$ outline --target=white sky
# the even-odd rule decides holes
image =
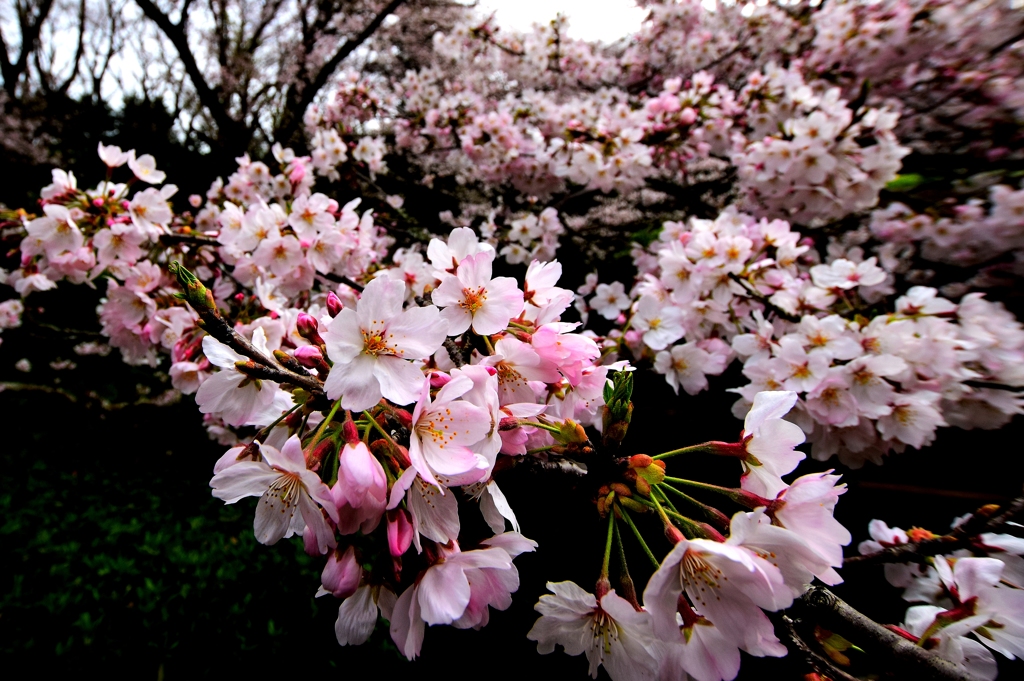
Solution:
[[[479,0],[478,11],[485,13],[496,12],[496,24],[518,30],[528,31],[534,23],[543,23],[552,19],[560,12],[569,18],[569,35],[577,39],[598,40],[610,43],[629,34],[637,32],[646,12],[635,5],[632,0]]]

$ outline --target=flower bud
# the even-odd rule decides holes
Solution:
[[[329,292],[326,299],[326,305],[329,313],[332,318],[337,316],[344,307],[342,302],[338,296],[333,292]]]
[[[342,430],[344,438],[347,444],[354,445],[359,442],[359,436],[358,429],[353,420],[346,420],[343,425]]]
[[[651,496],[651,487],[649,482],[642,477],[638,476],[635,483],[638,492],[645,496]]]
[[[912,542],[919,542],[938,538],[938,535],[926,529],[918,527],[913,527],[906,532],[908,539]]]
[[[387,530],[389,549],[392,557],[401,557],[409,548],[413,539],[413,527],[407,511],[403,509],[394,509],[387,512]]]
[[[412,425],[412,415],[407,409],[395,408],[392,413],[396,420],[406,429],[411,429]]]
[[[637,513],[646,513],[650,511],[649,507],[640,503],[629,497],[620,497],[619,501],[622,506],[629,511]]]
[[[319,345],[325,344],[318,332],[318,323],[315,317],[304,312],[300,312],[297,319],[296,324],[297,330],[300,336],[312,343]]]
[[[648,455],[644,454],[637,454],[630,457],[629,464],[631,468],[638,469],[645,469],[654,463],[654,459]]]
[[[354,593],[358,587],[362,574],[362,568],[355,556],[354,547],[350,546],[343,554],[338,550],[334,551],[330,556],[322,574],[323,589],[338,598],[346,598]]]
[[[499,431],[508,431],[519,427],[520,424],[519,419],[513,416],[508,416],[502,418],[499,422]]]
[[[429,374],[430,384],[431,388],[440,388],[447,384],[451,379],[450,375],[442,372],[436,372],[436,371]]]
[[[667,524],[664,531],[666,538],[674,545],[685,539],[685,537],[681,531],[673,525]]]
[[[306,454],[306,464],[308,469],[314,471],[318,470],[322,462],[327,454],[335,449],[335,444],[333,440],[329,438],[325,438],[319,442],[310,450]]]
[[[323,361],[323,354],[317,346],[311,345],[297,348],[294,353],[294,357],[302,366],[315,369],[318,368]]]
[[[638,477],[651,484],[658,484],[664,481],[665,477],[665,471],[662,467],[652,464],[650,466],[637,470]]]
[[[611,490],[615,491],[620,497],[632,497],[632,492],[626,485],[617,482],[610,485]]]

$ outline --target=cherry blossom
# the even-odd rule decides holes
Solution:
[[[261,461],[239,461],[217,473],[210,481],[214,496],[230,504],[250,496],[260,496],[254,523],[256,538],[262,543],[271,545],[283,538],[302,533],[307,526],[313,531],[322,553],[335,544],[334,535],[327,523],[321,508],[334,522],[338,521],[337,511],[329,489],[316,475],[307,469],[301,446],[297,437],[290,437],[281,450],[265,445],[260,447]]]
[[[542,595],[535,608],[541,615],[527,636],[538,643],[538,653],[549,654],[560,644],[568,655],[586,654],[590,667],[590,676],[597,679],[599,667],[603,666],[613,680],[656,679],[658,662],[650,647],[651,625],[649,616],[643,612],[638,612],[624,599],[611,590],[598,599],[572,582],[548,582],[547,587],[552,594]]]
[[[326,326],[325,338],[328,356],[334,363],[324,386],[330,399],[342,398],[342,408],[360,410],[375,405],[383,396],[399,405],[415,402],[423,376],[412,361],[429,357],[439,348],[446,332],[446,323],[440,318],[436,307],[402,309],[405,293],[405,284],[389,279],[375,279],[366,286],[356,308],[345,308]]]

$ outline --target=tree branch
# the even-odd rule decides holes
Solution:
[[[214,90],[206,81],[193,53],[190,48],[185,30],[188,4],[184,8],[180,21],[176,24],[150,0],[134,0],[147,17],[154,22],[176,49],[186,72],[195,89],[200,102],[213,118],[221,134],[220,142],[226,146],[234,142],[241,132],[242,125],[231,117],[228,111]]]
[[[868,653],[887,660],[887,666],[903,678],[919,681],[975,681],[964,669],[930,652],[880,625],[853,608],[824,587],[814,587],[798,599],[796,604],[813,616],[815,622],[854,641]]]
[[[946,554],[975,545],[979,535],[1000,530],[1003,526],[1024,512],[1024,496],[1015,499],[1004,507],[993,505],[984,506],[976,511],[969,519],[945,535],[930,539],[896,545],[868,555],[847,557],[844,561],[844,565],[871,565],[895,563],[924,563],[928,557]]]
[[[318,93],[327,83],[339,65],[353,52],[373,35],[387,17],[407,0],[391,0],[357,36],[346,41],[336,53],[328,60],[311,81],[302,88],[301,93],[292,88],[289,99],[293,102],[290,113],[283,121],[275,136],[276,140],[283,143],[287,142],[296,131],[306,109],[313,101]]]

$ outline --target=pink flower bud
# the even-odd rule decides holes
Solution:
[[[192,207],[197,208],[202,204],[202,198],[199,194],[190,195],[188,201]]]
[[[358,587],[362,574],[362,568],[356,558],[354,549],[351,545],[343,554],[338,550],[334,551],[330,556],[322,574],[322,580],[323,588],[338,598],[346,598],[354,593]]]
[[[403,509],[394,509],[387,512],[387,530],[390,554],[394,557],[399,557],[407,551],[413,539],[413,527],[407,511]]]
[[[329,314],[332,318],[338,315],[344,307],[339,297],[333,292],[328,292],[326,303]]]
[[[323,340],[318,333],[318,323],[315,317],[303,312],[298,315],[296,324],[299,335],[312,343],[319,345],[325,344]]]
[[[102,207],[104,202],[103,203],[103,199],[99,198],[95,198],[92,202],[95,207]]]
[[[451,378],[448,374],[441,372],[434,372],[429,375],[430,385],[433,388],[441,388],[451,380]]]
[[[410,430],[412,426],[412,414],[408,411],[404,409],[396,408],[393,412],[394,417],[398,420],[401,425]]]
[[[318,347],[310,345],[298,348],[294,353],[294,358],[303,366],[316,369],[323,361],[323,355]]]
[[[346,420],[343,425],[343,435],[347,444],[355,446],[359,441],[359,436],[358,429],[354,422],[350,420]]]
[[[303,534],[304,551],[311,556],[318,557],[322,555],[322,553],[319,548],[315,532],[311,531],[305,531]]]

